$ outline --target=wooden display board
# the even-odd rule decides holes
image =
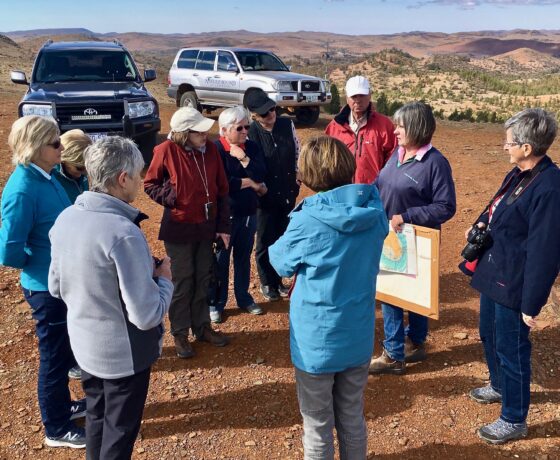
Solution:
[[[414,225],[415,233],[417,260],[417,275],[411,275],[389,272],[381,270],[377,278],[376,293],[377,300],[435,319],[439,319],[439,257],[440,231]]]

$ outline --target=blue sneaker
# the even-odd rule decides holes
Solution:
[[[490,444],[502,444],[509,441],[519,439],[527,436],[528,432],[527,425],[525,422],[521,423],[513,423],[507,422],[500,418],[497,419],[497,420],[480,428],[478,432],[479,437]]]
[[[482,404],[486,404],[497,403],[502,401],[502,397],[500,393],[495,390],[491,385],[486,385],[488,386],[473,389],[469,393],[469,397],[477,402]]]
[[[84,418],[86,415],[86,399],[84,398],[79,400],[71,402],[70,412],[71,412],[70,420],[76,420],[74,419]]]
[[[85,430],[79,427],[73,426],[68,431],[61,435],[57,437],[53,437],[45,436],[45,444],[50,447],[67,447],[79,449],[82,449],[86,447],[86,439]]]

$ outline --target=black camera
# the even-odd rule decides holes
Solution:
[[[475,225],[469,232],[467,238],[468,242],[462,251],[461,256],[468,261],[471,262],[479,258],[483,253],[485,251],[492,246],[493,242],[489,229],[481,228]]]

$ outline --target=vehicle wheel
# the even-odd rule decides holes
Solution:
[[[145,168],[149,167],[153,157],[153,149],[157,144],[158,139],[158,135],[156,132],[143,136],[142,136],[135,140],[138,147],[142,154],[145,164]]]
[[[180,100],[180,105],[181,107],[185,107],[189,105],[195,108],[199,111],[201,112],[202,108],[198,100],[196,93],[193,91],[188,91],[184,93],[183,93]]]
[[[305,125],[312,125],[317,122],[320,112],[320,108],[317,106],[310,107],[301,107],[297,109],[295,113],[296,119],[300,124]]]

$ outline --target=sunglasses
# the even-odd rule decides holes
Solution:
[[[237,126],[235,130],[238,132],[241,132],[243,130],[248,131],[250,127],[250,125],[244,125],[242,126]]]
[[[192,130],[187,131],[190,133],[201,135],[206,135],[209,133],[207,132],[203,132]]]
[[[86,170],[85,166],[74,166],[74,168],[75,168],[77,172],[83,173],[87,171]]]
[[[59,149],[61,146],[62,145],[60,139],[57,140],[51,143],[47,143],[46,145],[53,147],[55,149]]]
[[[263,116],[267,116],[267,115],[276,111],[276,106],[273,107],[266,112]]]

